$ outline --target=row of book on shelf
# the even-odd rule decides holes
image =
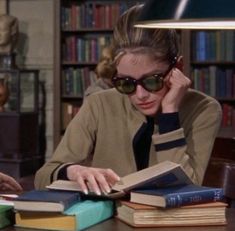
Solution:
[[[1,211],[10,211],[14,214],[15,220],[15,227],[32,228],[52,230],[81,230],[106,220],[110,218],[117,219],[131,226],[142,227],[187,226],[197,226],[226,225],[226,220],[225,211],[227,206],[222,188],[215,188],[195,185],[187,175],[179,164],[170,161],[166,161],[161,163],[122,177],[121,181],[112,186],[112,190],[109,194],[95,195],[92,191],[87,195],[82,193],[77,183],[75,182],[63,180],[56,180],[44,190],[34,190],[23,193],[10,202],[13,204],[6,209],[6,205],[1,205]],[[5,219],[5,226],[11,222],[7,223],[9,214],[0,211],[0,215]]]
[[[203,92],[213,97],[222,98],[235,98],[235,70],[231,68],[220,68],[212,65],[207,68],[194,68],[192,72],[192,76],[194,84],[194,88]]]
[[[235,60],[235,35],[234,37],[235,32],[232,30],[220,30],[216,31],[194,31],[192,34],[192,60],[195,61],[216,61],[231,62]]]
[[[83,97],[84,93],[84,92],[88,87],[89,86],[95,83],[96,79],[96,76],[95,71],[87,67],[81,68],[74,68],[70,67],[63,70],[62,71],[62,90],[63,96],[68,96]]]
[[[70,122],[73,118],[79,111],[81,106],[79,105],[81,104],[76,104],[68,102],[62,102],[62,125],[61,123],[62,130],[65,130]]]
[[[235,129],[235,106],[233,105],[231,105],[227,103],[222,103],[222,125],[221,123],[222,128],[225,128],[229,127]]]
[[[71,3],[62,7],[61,12],[61,22],[63,30],[78,30],[82,28],[101,28],[112,29],[114,25],[119,17],[128,7],[127,1],[119,2],[103,2],[99,1],[97,2],[93,1],[83,2],[82,4],[75,1],[72,1]]]
[[[63,62],[85,62],[94,63],[98,62],[99,58],[101,57],[102,49],[110,44],[111,36],[112,35],[102,35],[95,33],[97,34],[83,36],[79,36],[71,35],[64,38],[62,42],[62,52]]]

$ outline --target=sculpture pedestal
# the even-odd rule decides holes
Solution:
[[[38,145],[39,141],[38,120],[38,113],[0,113],[0,167],[1,171],[10,175],[18,179],[23,176],[34,174],[39,167],[43,164],[44,160],[43,156],[39,154]]]
[[[0,53],[0,69],[15,69],[17,68],[15,60],[16,54],[17,53]]]

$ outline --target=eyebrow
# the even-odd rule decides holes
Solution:
[[[159,75],[164,74],[166,74],[164,73],[168,70],[163,71],[155,70],[156,71],[152,71],[148,73],[142,75],[137,79],[140,79],[146,77],[151,76],[155,74]],[[119,77],[123,78],[127,77],[131,77],[131,78],[135,79],[135,77],[128,75],[117,73],[116,76]]]

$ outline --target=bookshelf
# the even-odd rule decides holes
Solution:
[[[78,112],[83,100],[83,95],[84,91],[95,79],[94,70],[99,59],[102,48],[110,43],[112,33],[112,29],[118,18],[124,11],[132,5],[141,2],[132,0],[126,1],[122,0],[116,1],[105,0],[101,1],[96,0],[92,1],[84,0],[54,0],[55,18],[54,20],[55,24],[55,48],[55,64],[54,87],[54,147],[56,147],[59,142],[68,123],[74,115]]]
[[[218,137],[225,138],[235,138],[235,67],[234,69],[235,61],[235,48],[234,44],[235,38],[235,31],[231,30],[213,30],[207,31],[192,31],[190,34],[190,40],[191,42],[189,51],[191,51],[189,64],[194,88],[214,97],[221,103],[223,114],[222,122]]]
[[[182,52],[184,59],[184,73],[192,78],[193,82],[193,87],[214,97],[219,101],[222,106],[223,112],[223,117],[221,126],[217,138],[216,138],[208,168],[208,175],[210,171],[220,174],[221,170],[217,168],[222,168],[224,163],[230,162],[234,162],[235,146],[235,67],[235,49],[234,45],[235,37],[235,31],[199,31],[181,30],[181,36]],[[209,185],[214,181],[209,182],[211,179],[206,176],[205,183]],[[199,37],[203,40],[201,46],[205,48],[200,48]]]

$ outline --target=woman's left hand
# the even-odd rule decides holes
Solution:
[[[182,73],[178,68],[174,68],[169,74],[165,80],[166,82],[166,86],[167,86],[169,90],[168,91],[164,97],[162,101],[162,113],[167,113],[178,112],[179,106],[181,101],[191,84],[191,80]]]

